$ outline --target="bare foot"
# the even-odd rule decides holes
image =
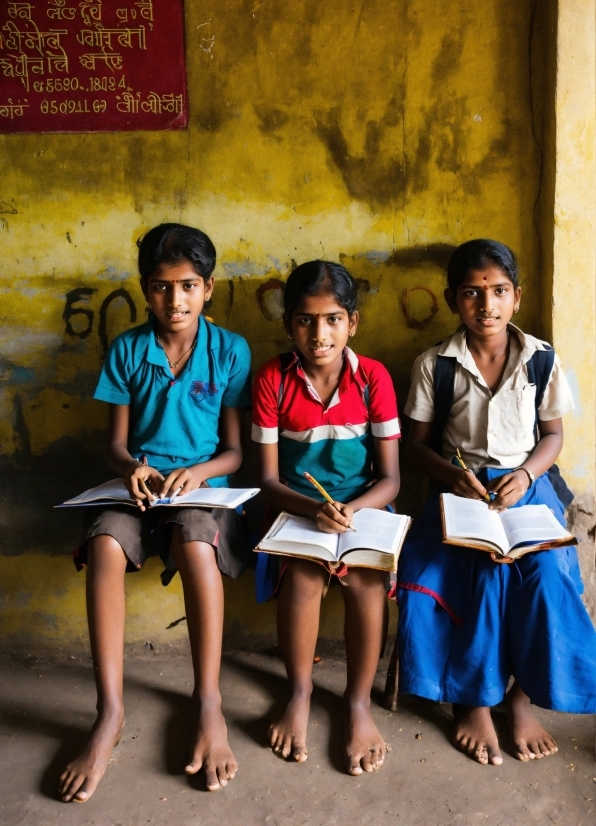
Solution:
[[[533,715],[530,706],[530,700],[515,682],[507,696],[507,713],[510,731],[515,751],[515,756],[520,760],[525,762],[554,754],[558,751],[557,744],[551,735],[541,727]]]
[[[228,781],[234,778],[238,765],[228,742],[227,735],[227,728],[224,717],[221,711],[221,697],[217,696],[211,700],[200,702],[195,728],[194,741],[191,750],[191,762],[184,768],[187,774],[195,774],[202,768],[205,774],[206,786],[209,791],[216,791],[227,785]]]
[[[67,766],[60,778],[59,785],[59,794],[63,802],[85,802],[91,797],[104,774],[111,757],[112,751],[118,740],[124,724],[124,713],[122,708],[99,715],[91,731],[89,742],[81,754]]]
[[[345,739],[346,765],[349,775],[360,775],[363,770],[367,772],[380,769],[384,762],[386,754],[386,743],[377,728],[372,717],[368,703],[345,700]]]
[[[453,704],[454,723],[453,728],[453,741],[457,747],[481,764],[501,765],[503,761],[499,748],[498,739],[491,716],[489,707],[476,707]]]
[[[307,759],[306,736],[310,706],[310,692],[301,692],[293,695],[287,706],[283,715],[279,721],[271,725],[269,729],[269,742],[273,751],[284,758],[291,758],[293,762],[304,763]]]

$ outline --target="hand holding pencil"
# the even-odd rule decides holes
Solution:
[[[304,476],[333,508],[338,513],[345,518],[349,520],[348,528],[355,532],[357,531],[351,523],[352,513],[350,506],[341,506],[349,511],[349,516],[339,507],[340,503],[336,503],[333,499],[322,486],[311,474],[304,472]]]
[[[451,462],[466,472],[464,475],[465,484],[463,487],[459,484],[453,486],[453,491],[458,495],[468,498],[480,498],[490,504],[492,500],[487,491],[478,480],[473,472],[466,466],[458,447],[456,453]]]

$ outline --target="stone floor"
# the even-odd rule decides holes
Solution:
[[[321,826],[393,822],[407,826],[553,826],[595,826],[596,766],[594,759],[594,719],[537,711],[542,723],[551,729],[560,746],[559,754],[525,765],[509,756],[503,716],[496,716],[506,754],[502,767],[481,767],[449,746],[450,707],[424,703],[405,705],[393,715],[375,703],[374,715],[392,750],[381,772],[354,778],[343,773],[341,759],[341,695],[346,672],[342,661],[326,657],[314,667],[316,683],[309,732],[309,760],[303,765],[288,765],[264,746],[267,720],[285,685],[283,664],[271,652],[226,654],[221,679],[231,743],[240,766],[236,779],[223,791],[207,793],[201,776],[192,779],[183,775],[190,713],[191,669],[188,657],[149,651],[146,656],[126,659],[126,692],[127,724],[104,779],[93,798],[85,805],[61,804],[55,797],[56,781],[65,763],[78,750],[93,719],[94,693],[90,660],[78,658],[60,661],[4,659],[0,664],[0,822],[1,826],[72,824],[123,826],[161,824]],[[387,660],[380,663],[375,698],[379,699]]]

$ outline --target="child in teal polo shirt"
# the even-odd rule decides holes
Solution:
[[[90,509],[86,517],[84,541],[76,553],[77,568],[87,567],[87,605],[90,637],[98,697],[97,716],[87,747],[66,769],[60,780],[60,794],[63,801],[85,802],[92,795],[107,766],[124,724],[123,696],[124,572],[141,568],[147,557],[159,554],[166,563],[164,583],[178,570],[182,579],[195,679],[196,722],[187,773],[193,774],[203,768],[208,790],[217,790],[233,778],[238,765],[229,746],[218,685],[223,621],[223,590],[221,573],[237,578],[245,568],[238,514],[228,509],[176,508],[164,518],[162,510],[147,508],[147,499],[189,492],[203,484],[223,487],[242,462],[241,435],[242,409],[250,405],[250,353],[246,340],[207,321],[201,313],[208,304],[214,287],[215,247],[202,231],[179,224],[163,224],[147,232],[139,246],[141,286],[150,308],[149,321],[116,337],[108,352],[94,398],[110,403],[107,461],[123,479],[138,508],[116,507]]]

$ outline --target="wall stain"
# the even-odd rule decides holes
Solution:
[[[381,147],[387,126],[387,122],[370,120],[366,123],[364,151],[362,155],[356,155],[351,152],[340,123],[340,107],[315,115],[316,133],[325,145],[334,164],[340,172],[349,193],[352,197],[366,202],[373,206],[380,206],[393,202],[404,186],[403,156],[390,156]],[[395,115],[394,107],[389,108],[389,120],[393,124]]]
[[[290,118],[287,112],[280,108],[271,107],[266,104],[254,104],[254,110],[260,122],[258,127],[263,135],[273,135],[278,141],[283,139],[277,132],[288,123]]]
[[[407,288],[403,290],[400,302],[406,323],[409,328],[420,330],[429,325],[439,309],[437,299],[434,293],[428,288],[424,286],[416,286],[411,288]],[[409,298],[416,292],[421,292],[430,298],[430,306],[427,315],[421,318],[417,318],[413,313],[410,307]]]
[[[438,242],[433,244],[419,245],[397,249],[384,261],[385,266],[410,267],[415,268],[422,264],[430,263],[434,264],[442,270],[446,270],[447,264],[451,255],[456,249],[455,245]]]

